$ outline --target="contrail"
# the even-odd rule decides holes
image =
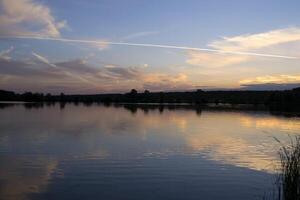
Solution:
[[[290,59],[300,59],[299,57],[288,56],[284,55],[271,54],[257,53],[253,52],[229,51],[215,49],[203,48],[199,48],[183,46],[167,45],[155,44],[137,43],[117,42],[90,40],[73,39],[63,38],[51,38],[47,37],[29,36],[1,36],[0,38],[24,39],[46,40],[53,41],[69,42],[76,43],[95,44],[104,45],[102,44],[117,45],[131,46],[146,47],[162,48],[173,49],[189,50],[198,51],[203,51],[217,53],[229,54],[242,55],[252,56],[267,57],[277,58]]]

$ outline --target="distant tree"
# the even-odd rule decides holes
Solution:
[[[159,103],[164,103],[165,101],[165,96],[164,92],[159,92]]]
[[[217,105],[221,102],[217,99],[216,98],[214,103]]]
[[[29,101],[27,102],[32,101],[33,97],[33,96],[32,92],[26,92],[21,95],[23,100],[25,101]]]
[[[132,103],[137,102],[137,99],[138,93],[136,89],[132,89],[130,92],[125,94],[124,97],[125,95],[124,102],[128,102]]]
[[[132,95],[136,95],[138,93],[136,89],[132,89],[130,93]]]
[[[201,89],[197,89],[196,92],[199,93],[203,93],[205,92]]]
[[[52,95],[49,93],[47,93],[45,97],[45,100],[48,101],[52,101]]]
[[[64,93],[60,93],[60,101],[65,101],[65,97]]]
[[[139,96],[142,97],[138,100],[145,103],[148,103],[150,100],[151,95],[149,90],[145,90],[143,94]]]
[[[5,101],[16,100],[17,97],[15,93],[10,91],[0,90],[0,99],[1,101]]]
[[[294,88],[293,91],[296,92],[300,92],[300,87],[296,87],[298,88]]]

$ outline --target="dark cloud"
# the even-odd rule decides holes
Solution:
[[[113,91],[116,81],[121,82],[131,80],[140,80],[140,76],[141,72],[139,70],[132,68],[125,68],[117,66],[103,67],[93,67],[89,65],[83,60],[78,59],[64,62],[51,63],[47,60],[43,61],[35,56],[33,59],[25,60],[17,60],[0,58],[0,75],[1,87],[17,91],[46,91],[53,92],[57,91],[72,92],[91,92],[95,91],[99,92],[99,90],[103,91],[108,90]]]
[[[1,74],[10,75],[18,75],[31,74],[33,70],[30,69],[28,64],[23,62],[15,61],[13,61],[5,59],[0,58],[0,72]]]
[[[0,58],[0,74],[4,75],[8,75],[26,77],[34,77],[41,76],[45,77],[50,78],[54,76],[58,76],[61,77],[60,74],[57,69],[53,69],[40,63],[39,64],[35,63],[32,63],[24,61],[19,61],[3,59]]]
[[[106,80],[110,79],[114,80],[119,79],[123,80],[124,79],[131,79],[138,78],[141,73],[141,71],[137,69],[133,68],[128,68],[111,65],[103,67],[92,67],[87,64],[84,60],[77,59],[77,60],[66,61],[66,62],[55,63],[56,66],[62,69],[76,73],[80,74],[81,75],[85,74],[93,76],[98,79],[102,79]]]
[[[124,79],[131,79],[138,78],[140,76],[141,72],[140,70],[133,68],[126,68],[115,66],[111,66],[113,67],[105,67],[103,71],[103,73],[108,73],[106,74],[117,78]]]
[[[99,72],[99,70],[95,68],[88,66],[83,60],[77,59],[75,60],[74,60],[63,62],[55,63],[56,66],[60,68],[64,69],[68,71],[72,71],[78,73],[82,73],[86,74],[86,73],[90,74],[94,74]]]
[[[20,61],[9,60],[3,59],[0,58],[0,73],[3,75],[8,75],[23,76],[40,75],[45,73],[41,70],[37,70],[39,69],[32,68],[32,65],[26,62]]]
[[[154,91],[173,90],[185,90],[193,88],[193,87],[186,78],[186,76],[182,74],[170,76],[166,74],[147,73],[140,68],[130,67],[124,67],[100,63],[100,66],[94,67],[87,64],[85,60],[76,59],[64,62],[51,63],[46,59],[37,54],[34,59],[23,61],[0,59],[0,78],[2,89],[11,89],[17,91],[23,91],[28,90],[33,91],[54,92],[79,93],[110,92],[114,91],[123,92],[133,88],[141,90],[146,89]]]
[[[30,76],[47,76],[47,78],[62,78],[63,74],[62,72],[71,72],[80,76],[87,75],[93,76],[95,78],[99,79],[99,78],[116,80],[117,79],[129,79],[138,78],[141,73],[139,70],[132,68],[126,68],[115,66],[98,68],[92,67],[86,64],[83,60],[78,60],[80,59],[51,64],[47,64],[39,61],[39,60],[26,61],[22,61],[10,60],[0,58],[0,74],[5,75],[23,76],[21,77]]]

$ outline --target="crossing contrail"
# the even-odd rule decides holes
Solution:
[[[253,56],[266,57],[276,58],[291,59],[300,59],[299,57],[290,56],[284,55],[273,54],[257,53],[253,52],[235,51],[228,51],[215,49],[205,48],[190,47],[184,46],[166,45],[158,44],[138,43],[118,42],[91,40],[74,39],[62,38],[52,38],[48,37],[30,36],[1,36],[0,38],[22,39],[46,40],[51,41],[69,42],[73,43],[77,43],[105,45],[114,45],[127,46],[148,47],[159,48],[174,49],[185,50],[202,51],[216,53],[230,54],[241,55]]]

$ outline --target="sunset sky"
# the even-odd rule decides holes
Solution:
[[[95,93],[126,92],[132,88],[142,91],[146,89],[152,91],[179,91],[200,89],[279,89],[300,86],[300,0],[243,0],[185,0],[150,0],[33,0],[0,0],[0,89],[22,92],[26,91],[60,93]]]

